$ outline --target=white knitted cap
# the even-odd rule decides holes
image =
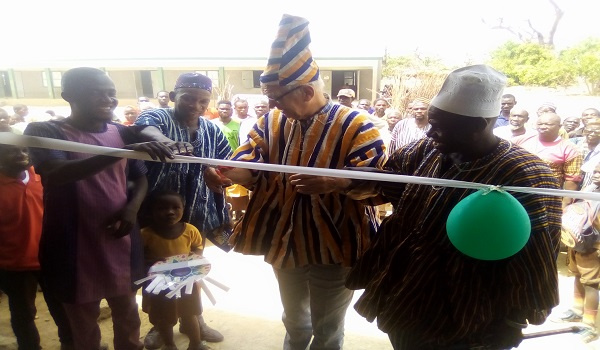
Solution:
[[[438,95],[433,98],[430,105],[434,106],[442,110],[456,114],[465,116],[490,118],[498,116],[501,108],[501,100],[507,79],[503,74],[486,65],[474,65],[455,70],[448,75]]]

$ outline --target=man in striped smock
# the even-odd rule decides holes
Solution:
[[[383,185],[370,184],[377,187],[373,193],[382,194],[395,205],[393,214],[384,221],[372,245],[349,274],[347,286],[353,289],[366,289],[354,308],[370,322],[376,318],[380,329],[388,334],[394,349],[469,349],[479,347],[489,349],[503,349],[517,346],[522,338],[521,329],[529,323],[541,325],[552,308],[558,304],[558,284],[556,260],[558,254],[561,213],[561,201],[559,197],[512,193],[530,215],[532,236],[521,251],[506,259],[493,261],[478,260],[464,255],[451,244],[446,233],[446,220],[454,206],[475,190],[412,184]],[[384,168],[399,174],[500,185],[548,188],[558,188],[558,182],[547,165],[531,153],[493,135],[493,129],[506,78],[488,66],[480,65],[462,68],[450,74],[437,97],[433,99],[429,108],[430,130],[427,137],[406,145],[390,156]],[[355,195],[362,187],[355,184],[349,195]]]
[[[345,195],[346,186],[350,184],[350,180],[273,172],[257,172],[239,168],[221,171],[234,182],[246,185],[253,192],[245,216],[236,227],[231,241],[236,251],[246,254],[265,256],[265,261],[272,265],[277,278],[284,310],[283,321],[287,331],[283,348],[303,350],[310,345],[310,349],[341,349],[343,344],[344,316],[354,293],[343,285],[350,268],[368,247],[372,224],[365,212],[365,206]],[[337,169],[347,167],[379,167],[385,160],[385,148],[377,130],[364,112],[328,102],[323,95],[323,81],[306,45],[310,41],[307,26],[308,22],[302,18],[284,15],[280,25],[279,36],[274,43],[268,66],[261,77],[263,92],[276,108],[259,119],[249,134],[250,138],[233,153],[232,160],[241,161]]]
[[[203,118],[211,97],[212,83],[208,77],[198,73],[182,73],[175,83],[174,91],[170,92],[170,97],[174,104],[174,108],[161,108],[143,112],[134,123],[139,126],[146,126],[139,132],[147,139],[166,142],[175,141],[185,145],[186,151],[197,157],[223,159],[228,158],[231,153],[231,149],[226,138],[217,125]],[[227,251],[231,248],[227,245],[229,219],[224,194],[209,190],[204,177],[205,165],[198,163],[189,163],[147,162],[149,190],[168,189],[178,192],[185,198],[184,221],[192,224],[200,230],[204,238],[209,238],[214,244]],[[223,335],[206,324],[202,315],[198,316],[202,340],[218,343],[224,339]],[[163,342],[155,328],[152,328],[145,338],[145,346],[149,349],[161,348]],[[186,329],[180,327],[181,333],[186,333]]]

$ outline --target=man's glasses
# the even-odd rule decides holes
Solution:
[[[287,91],[277,97],[273,98],[267,97],[269,101],[275,103],[280,104],[281,100],[286,96],[296,90],[302,87],[303,87],[303,85],[299,85],[290,90]]]

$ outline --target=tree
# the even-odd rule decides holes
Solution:
[[[491,64],[497,69],[503,72],[509,79],[510,84],[554,87],[561,86],[568,86],[574,82],[576,74],[572,64],[559,59],[549,47],[535,43],[517,43],[510,41],[501,46],[491,54],[492,60]]]
[[[418,51],[412,55],[400,56],[385,56],[384,58],[382,70],[382,77],[392,79],[396,78],[399,74],[403,74],[409,71],[434,70],[441,69],[447,69],[439,58],[421,55]]]
[[[542,30],[534,25],[531,19],[526,20],[525,26],[518,26],[513,24],[509,24],[507,20],[502,17],[496,19],[496,24],[491,26],[492,29],[496,29],[507,30],[518,38],[520,42],[529,43],[534,42],[542,46],[547,46],[554,49],[554,37],[559,24],[564,14],[564,12],[558,5],[555,0],[547,0],[554,9],[554,19],[546,35]],[[483,23],[487,23],[486,19],[482,19]]]
[[[575,46],[565,50],[560,55],[561,61],[574,67],[575,72],[585,83],[589,93],[596,95],[600,94],[600,38],[589,38]]]

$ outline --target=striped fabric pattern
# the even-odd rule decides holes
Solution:
[[[366,288],[355,307],[358,312],[372,322],[377,317],[379,328],[388,333],[403,334],[428,348],[437,348],[458,342],[480,343],[490,324],[502,319],[513,309],[525,311],[530,323],[538,324],[544,320],[536,311],[547,311],[558,304],[558,284],[556,260],[558,254],[561,217],[561,200],[557,197],[512,193],[529,213],[532,228],[530,240],[520,252],[509,258],[497,261],[485,261],[469,258],[452,246],[447,236],[445,226],[449,213],[456,204],[475,190],[407,184],[398,203],[397,198],[388,198],[395,204],[394,213],[384,220],[372,246],[351,271],[347,284],[352,289]],[[527,151],[502,139],[492,154],[470,162],[444,167],[444,157],[434,147],[431,138],[425,138],[405,146],[392,155],[385,168],[401,174],[475,182],[487,184],[550,188],[558,188],[558,182],[546,164]]]
[[[299,195],[289,181],[289,174],[270,172],[258,172],[255,178],[252,195],[244,219],[236,227],[231,240],[235,250],[243,254],[264,255],[265,261],[279,268],[301,267],[310,264],[339,264],[350,267],[368,246],[371,227],[363,204],[339,193],[316,195]],[[250,139],[233,153],[233,160],[323,168],[366,167],[380,167],[385,161],[385,147],[378,131],[364,114],[346,107],[329,103],[313,120],[303,133],[300,122],[285,117],[280,110],[276,109],[261,117],[250,132]]]
[[[215,193],[206,186],[204,179],[204,165],[199,163],[166,163],[150,161],[146,163],[148,170],[148,178],[149,192],[154,190],[167,188],[179,192],[185,199],[185,208],[183,220],[197,227],[203,234],[228,222],[229,218],[224,195]],[[194,148],[193,155],[198,157],[218,159],[227,159],[231,153],[231,149],[226,138],[216,124],[199,117],[199,127],[194,136],[186,127],[180,125],[174,118],[174,109],[169,108],[165,109],[155,109],[142,113],[134,124],[157,127],[162,134],[174,141],[187,142],[191,143]]]
[[[389,154],[393,154],[396,150],[405,145],[412,142],[422,138],[426,137],[426,133],[431,129],[431,125],[429,124],[422,128],[419,128],[416,123],[414,118],[408,118],[400,121],[396,124],[391,134],[391,139],[390,146],[388,152]]]
[[[279,24],[279,29],[275,40],[272,45],[270,54],[267,66],[260,78],[261,83],[269,85],[279,85],[281,86],[305,84],[317,80],[319,76],[319,70],[308,47],[311,41],[307,20],[303,18],[284,14]]]

